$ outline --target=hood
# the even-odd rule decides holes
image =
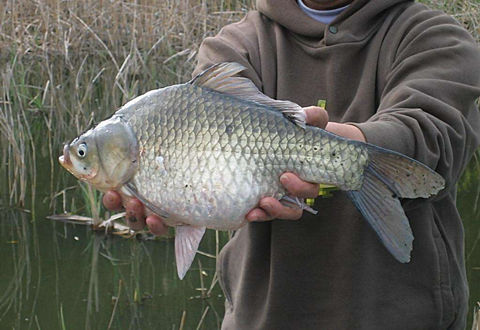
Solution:
[[[336,35],[337,40],[348,41],[362,40],[373,30],[378,26],[387,10],[394,6],[404,3],[410,3],[414,0],[354,0],[345,11],[340,14],[330,25],[335,25],[338,31]],[[298,35],[311,38],[322,38],[325,30],[325,24],[319,22],[306,15],[299,7],[296,0],[257,0],[256,7],[259,12]]]

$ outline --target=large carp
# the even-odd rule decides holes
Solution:
[[[246,223],[245,216],[265,195],[291,201],[278,179],[284,171],[294,172],[305,181],[330,184],[347,191],[353,202],[393,256],[401,262],[409,262],[413,236],[399,198],[427,198],[445,187],[443,178],[428,167],[399,153],[337,136],[319,128],[305,125],[305,114],[301,107],[291,102],[274,100],[262,94],[250,80],[235,75],[245,68],[235,63],[220,63],[209,68],[189,82],[151,91],[127,103],[112,116],[66,145],[59,161],[69,171],[78,178],[88,182],[101,191],[116,190],[141,200],[149,211],[157,214],[165,219],[165,223],[176,228],[175,249],[178,274],[182,279],[192,262],[205,229],[236,230]],[[300,207],[307,208],[301,201],[297,200]]]

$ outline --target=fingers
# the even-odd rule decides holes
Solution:
[[[102,199],[102,201],[104,205],[108,210],[115,211],[122,209],[122,199],[119,193],[115,191],[107,191],[104,195]]]
[[[307,182],[302,180],[296,175],[292,173],[283,173],[280,177],[280,181],[285,188],[291,195],[302,198],[317,198],[319,191],[319,185],[314,183]]]
[[[256,208],[247,213],[246,217],[247,221],[253,222],[260,221],[266,221],[271,220],[274,218],[273,217],[266,213],[266,211],[260,208]]]
[[[304,109],[306,116],[306,121],[309,125],[318,127],[324,129],[329,121],[329,117],[327,111],[324,109],[320,107],[316,106],[312,106],[308,107],[305,107]]]
[[[145,225],[147,225],[152,233],[158,236],[164,235],[168,232],[168,228],[160,217],[154,214],[151,214],[146,217],[144,205],[136,198],[126,198],[123,202],[125,203],[124,207],[125,207],[127,223],[130,228],[135,231],[144,229]],[[120,210],[123,208],[121,195],[115,191],[107,191],[104,195],[102,199],[104,206],[111,211]]]
[[[167,234],[168,230],[168,227],[164,224],[162,219],[158,216],[154,214],[150,214],[146,219],[146,222],[151,232],[156,235],[159,236]]]
[[[141,202],[137,199],[133,198],[128,200],[125,204],[126,214],[127,223],[130,228],[134,230],[142,230],[145,226],[145,219],[144,208]],[[108,191],[103,195],[102,201],[105,207],[111,211],[120,210],[122,209],[122,197],[118,192],[114,191]]]
[[[299,220],[303,213],[303,210],[299,208],[295,208],[286,206],[281,203],[276,199],[271,197],[266,197],[260,201],[259,205],[267,214],[273,218],[279,219],[290,220]]]
[[[299,208],[294,208],[286,206],[280,203],[277,199],[270,197],[266,197],[261,200],[259,204],[259,208],[254,209],[247,214],[246,219],[249,221],[266,221],[274,219],[293,220],[299,220],[303,213],[303,210]]]
[[[246,215],[246,219],[251,222],[256,221],[266,221],[274,219],[295,220],[300,219],[304,211],[300,208],[290,207],[282,204],[276,199],[272,197],[265,197],[259,201],[259,207],[252,210]],[[314,198],[318,196],[319,189],[319,185],[301,180],[297,175],[288,172],[281,175],[280,180],[282,184],[291,195],[303,198]]]
[[[146,223],[144,206],[138,199],[134,198],[127,201],[125,205],[127,222],[130,228],[134,230],[140,230],[144,228]]]
[[[133,198],[127,202],[125,206],[127,215],[127,221],[130,228],[134,230],[141,230],[147,225],[152,233],[158,236],[165,235],[168,231],[168,227],[164,224],[163,220],[159,216],[155,214],[151,214],[146,217],[144,205],[137,199]]]

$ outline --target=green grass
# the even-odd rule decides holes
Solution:
[[[63,143],[71,139],[93,123],[98,122],[129,100],[151,89],[189,80],[198,47],[202,39],[217,32],[220,27],[231,21],[238,20],[251,5],[251,1],[203,1],[193,5],[185,1],[145,1],[140,4],[115,1],[67,1],[53,0],[37,2],[21,0],[7,2],[0,10],[0,72],[3,82],[0,92],[0,129],[1,165],[6,181],[10,204],[25,204],[30,186],[36,182],[36,157],[48,157],[50,161],[51,192],[58,191],[61,186],[54,183],[58,155]]]
[[[62,182],[56,183],[57,158],[63,144],[92,124],[101,120],[127,101],[151,89],[185,81],[190,77],[199,45],[206,36],[214,35],[224,24],[240,19],[248,9],[255,7],[252,0],[235,1],[207,0],[192,3],[187,1],[159,1],[149,0],[138,3],[111,1],[68,1],[52,0],[37,2],[20,0],[7,2],[0,10],[0,73],[3,83],[0,90],[0,122],[1,172],[6,181],[5,189],[9,195],[9,204],[25,205],[27,200],[34,200],[35,189],[28,189],[37,182],[36,161],[38,157],[49,157],[52,194],[61,189]],[[454,16],[479,40],[480,36],[480,2],[472,1],[423,0],[429,7],[441,9]]]
[[[82,1],[47,0],[43,1],[8,0],[0,8],[0,143],[0,205],[15,205],[35,211],[35,201],[46,202],[54,210],[82,212],[98,221],[103,217],[99,193],[88,186],[79,183],[59,167],[57,160],[63,145],[91,125],[102,120],[127,101],[151,89],[186,81],[190,78],[199,44],[206,37],[216,34],[222,26],[243,17],[246,11],[254,7],[254,1],[210,0],[194,1],[179,0],[129,2],[88,0]],[[31,282],[29,254],[35,255],[34,246],[26,240],[12,249],[16,277],[0,297],[0,310],[5,311],[13,304],[23,304],[22,282]],[[473,0],[452,1],[448,0],[423,0],[430,7],[440,9],[452,15],[480,42],[480,2]],[[96,256],[99,250],[97,246],[92,249],[92,268],[89,284],[89,317],[97,308]],[[477,182],[480,171],[480,150],[459,184],[459,191],[469,191],[473,182]],[[118,285],[118,293],[134,302],[138,284],[122,279]],[[62,305],[60,305],[61,328],[66,328]],[[218,236],[215,245],[207,254],[218,254]],[[138,277],[138,264],[132,268],[132,277]],[[213,278],[211,284],[204,284],[209,292],[217,279]],[[478,189],[474,206],[477,210],[480,193]],[[180,325],[188,315],[185,311],[181,316]],[[18,237],[28,237],[25,233],[17,232]],[[38,196],[40,191],[48,196]]]

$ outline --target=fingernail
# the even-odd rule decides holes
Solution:
[[[137,221],[136,217],[132,216],[131,215],[128,219],[128,221],[133,223],[137,222]]]
[[[271,209],[272,207],[272,205],[270,203],[266,202],[267,203],[262,203],[262,208],[267,209]]]
[[[281,174],[280,181],[283,184],[281,185],[285,185],[288,184],[290,180],[290,176],[287,174],[283,174],[282,176]]]

